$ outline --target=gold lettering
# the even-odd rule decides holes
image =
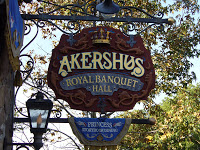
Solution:
[[[134,84],[133,85],[134,88],[137,82],[138,84],[138,81],[134,80],[133,79]]]
[[[64,56],[62,61],[60,61],[60,65],[61,63],[59,70],[59,75],[60,73],[62,77],[63,77],[67,76],[68,72],[72,72],[71,68],[70,67],[69,60],[68,62],[68,57],[66,56]],[[67,71],[63,69],[64,67],[65,65],[67,67]]]
[[[104,92],[102,86],[99,86],[99,92]]]
[[[96,92],[94,91],[98,92],[98,85],[93,85],[93,92]]]
[[[89,83],[94,83],[94,80],[93,82],[91,76],[89,76]]]
[[[104,53],[93,51],[95,52],[86,52],[74,54],[70,55],[69,57],[71,57],[71,61],[69,63],[68,57],[69,56],[63,56],[63,58],[60,62],[60,67],[58,72],[62,77],[66,77],[70,71],[71,73],[73,69],[98,69],[111,70],[109,69],[116,70],[132,70],[130,74],[137,77],[141,77],[145,74],[145,70],[143,66],[144,60],[141,58],[136,58],[133,56],[128,55],[115,52],[104,52]],[[103,82],[107,83],[109,82],[114,83],[114,80],[118,84],[123,85],[130,84],[130,81],[128,84],[127,81],[129,79],[122,78],[122,80],[118,82],[118,79],[114,79],[116,77],[108,76],[104,77],[103,75],[102,80],[100,76],[96,76],[96,81],[99,82]],[[88,83],[90,78],[90,82],[94,82],[90,76],[88,80],[88,77],[86,80],[86,77],[84,83]],[[83,83],[82,79],[84,78],[77,78],[81,85]],[[81,63],[79,61],[80,59]]]
[[[124,65],[125,69],[130,70],[131,70],[135,67],[135,63],[134,58],[133,56],[129,56],[132,58],[128,61],[128,56],[130,55],[125,55],[124,61]],[[131,65],[130,66],[130,64],[131,64]]]
[[[109,82],[113,83],[114,79],[114,76],[112,76],[112,79],[109,75],[108,78],[108,82]]]
[[[108,86],[108,92],[112,92],[112,89],[111,91],[110,86]]]
[[[126,85],[127,79],[126,77],[125,80],[122,76],[121,81],[121,85]],[[124,80],[124,84],[123,82]]]
[[[78,81],[79,79],[79,84],[82,84],[81,80],[82,82],[82,75],[81,77],[77,77]]]
[[[77,85],[78,83],[78,79],[76,78],[72,78],[72,83],[73,85]]]
[[[120,58],[118,60],[116,57],[117,53],[113,52],[113,68],[111,69],[115,70],[118,68],[116,67],[118,62],[120,65],[119,70],[123,70],[124,69],[123,66],[123,54],[120,54]]]
[[[102,78],[102,82],[107,83],[105,76],[105,74]]]
[[[108,86],[104,85],[104,91],[107,92],[112,92],[112,89],[111,91],[110,86]],[[106,89],[106,87],[107,87],[107,88]]]
[[[96,83],[100,83],[101,81],[100,76],[98,75],[96,75]]]
[[[138,67],[135,67],[133,71],[132,70],[131,75],[133,75],[137,77],[142,77],[144,74],[144,69],[142,65],[141,66],[140,61],[143,65],[143,60],[141,58],[137,58],[135,61],[135,62]]]
[[[112,68],[112,63],[110,59],[108,59],[107,54],[110,58],[111,57],[111,53],[105,52],[103,53],[103,57],[105,60],[104,64],[103,62],[103,67],[108,70]],[[108,64],[108,65],[107,66],[107,64]]]
[[[128,81],[127,86],[131,86],[132,80],[133,79],[128,79]]]
[[[102,58],[102,54],[99,52],[93,52],[93,60],[92,61],[93,65],[93,69],[97,69],[97,62],[98,64],[100,68],[100,69],[104,69],[102,63],[101,62]],[[98,59],[97,57],[98,55]]]
[[[83,79],[83,84],[86,83],[88,83],[88,81],[85,75]]]
[[[88,58],[89,57],[89,58],[93,57],[91,56],[91,52],[86,52],[82,53],[82,59],[81,60],[82,64],[82,68],[80,69],[92,69],[92,63],[89,63],[88,67],[86,64],[87,62],[88,64]],[[87,58],[86,56],[87,56],[88,56]]]
[[[70,79],[67,79],[66,82],[67,82],[67,86],[72,86],[72,83]]]
[[[110,87],[111,86],[106,86],[105,84],[104,86],[98,85],[100,86],[96,85],[93,85],[93,92],[112,92],[112,91]]]
[[[80,69],[81,68],[78,62],[77,58],[79,57],[80,53],[76,53],[78,54],[72,54],[71,57],[71,69],[75,69],[75,63],[77,67],[77,69]]]
[[[121,85],[120,82],[120,78],[119,77],[115,77],[114,79],[114,83],[120,85]],[[118,82],[116,81],[118,78]]]

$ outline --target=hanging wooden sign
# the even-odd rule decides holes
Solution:
[[[139,36],[125,36],[120,30],[108,27],[94,27],[84,29],[78,34],[74,36],[70,35],[62,35],[59,45],[53,50],[48,72],[48,84],[54,91],[57,98],[62,99],[68,102],[71,108],[80,110],[89,111],[108,112],[129,110],[133,108],[136,103],[141,100],[146,100],[149,93],[155,86],[155,73],[151,58],[150,53],[144,46],[142,38]]]

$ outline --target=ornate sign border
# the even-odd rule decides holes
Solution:
[[[155,86],[155,73],[150,53],[144,46],[142,38],[140,36],[132,37],[125,36],[120,30],[108,27],[94,27],[84,29],[78,34],[74,36],[62,35],[59,45],[53,50],[52,56],[48,72],[48,85],[54,90],[56,97],[64,100],[68,102],[71,108],[88,111],[97,111],[101,112],[120,111],[132,109],[136,103],[141,100],[146,100],[149,93]],[[128,89],[124,89],[121,83],[116,91],[112,91],[113,93],[109,95],[105,91],[110,89],[101,88],[102,93],[97,93],[95,94],[90,91],[88,85],[75,87],[71,88],[72,84],[72,78],[76,81],[78,76],[82,76],[84,80],[84,74],[87,74],[87,82],[91,82],[90,87],[93,83],[93,77],[98,75],[102,77],[104,73],[105,75],[112,74],[120,76],[124,74],[124,76],[119,79],[125,78],[129,73],[129,77],[132,77],[132,81],[127,78],[125,82],[133,87],[134,83],[138,83],[137,88],[140,90]],[[102,58],[107,59],[112,57],[112,61],[107,60],[107,65],[114,62],[112,69],[105,69],[105,64],[103,70],[101,67],[102,63],[99,57],[104,57]],[[125,65],[119,62],[122,57],[127,60]],[[89,62],[93,62],[93,68],[89,67],[88,68]],[[80,66],[79,62],[83,62]],[[114,86],[112,82],[110,86]],[[85,67],[80,68],[81,65]],[[135,66],[133,68],[133,62]],[[103,78],[101,78],[102,82]]]

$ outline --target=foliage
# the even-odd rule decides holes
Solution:
[[[133,125],[129,128],[129,132],[121,142],[121,149],[131,149],[129,150],[138,149],[146,149],[144,150],[151,149],[159,150],[174,149],[184,149],[195,150],[200,148],[200,98],[200,83],[195,86],[191,85],[187,88],[179,89],[177,94],[170,97],[165,98],[162,104],[158,105],[154,105],[148,108],[149,115],[157,120],[156,124],[152,126],[148,125]],[[136,110],[136,111],[125,113],[119,117],[130,118],[145,118],[146,112],[142,110]]]

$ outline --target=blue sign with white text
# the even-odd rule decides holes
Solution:
[[[122,130],[125,124],[125,119],[119,118],[114,119],[104,118],[74,118],[75,123],[78,130],[87,140],[96,141],[111,141],[115,139]]]

